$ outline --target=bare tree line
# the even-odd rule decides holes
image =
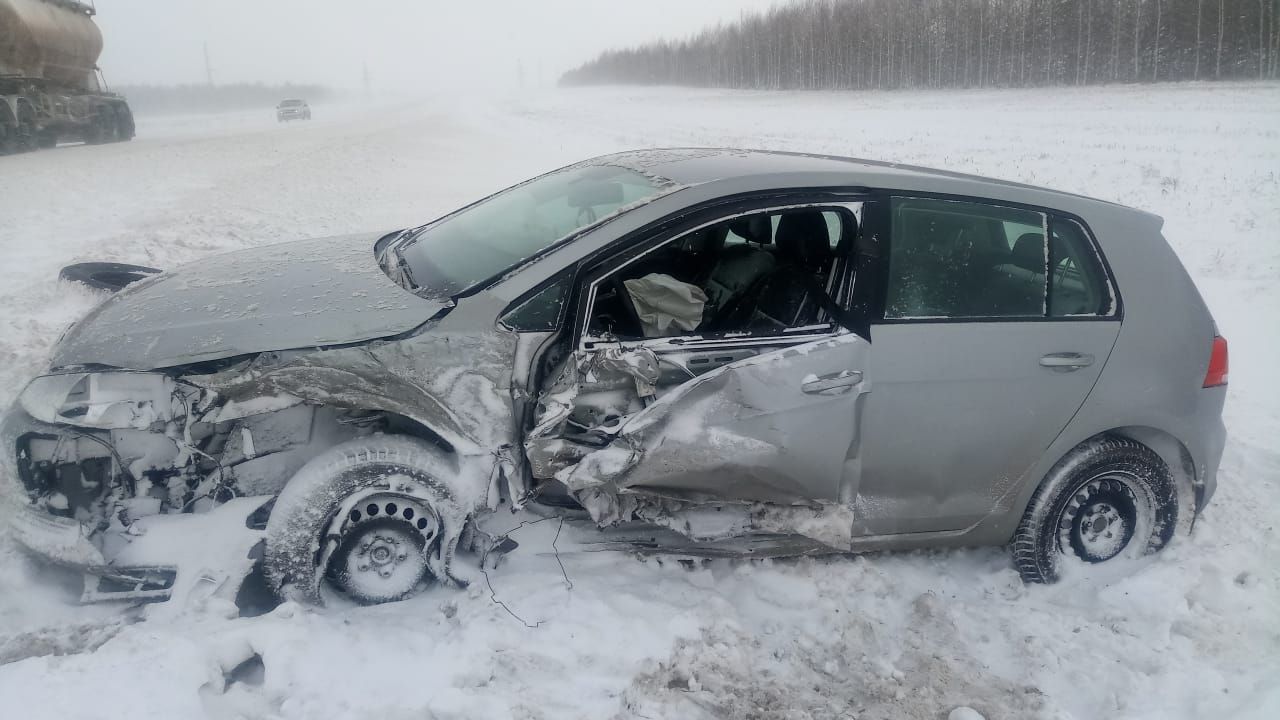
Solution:
[[[800,0],[761,14],[745,15],[737,22],[708,29],[686,40],[657,42],[630,49],[610,51],[564,75],[561,82],[568,85],[622,83],[773,89],[866,89],[870,88],[1077,85],[1119,82],[1280,78],[1280,0]]]

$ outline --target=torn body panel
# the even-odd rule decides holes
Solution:
[[[509,448],[515,435],[510,380],[516,345],[514,333],[498,331],[480,335],[431,334],[337,350],[262,354],[214,373],[194,374],[177,367],[164,373],[85,373],[46,377],[48,390],[25,398],[24,406],[51,408],[39,419],[18,410],[5,417],[4,441],[17,449],[13,472],[2,473],[23,485],[4,494],[21,502],[19,541],[54,562],[95,572],[134,561],[115,537],[135,535],[149,518],[213,511],[243,497],[260,497],[256,507],[278,494],[303,465],[323,451],[345,441],[382,432],[416,434],[455,452],[468,477],[498,477],[495,467],[514,466]],[[477,507],[496,501],[498,487],[476,491]]]
[[[656,368],[668,359],[647,348],[604,347],[575,355],[543,397],[543,412],[526,445],[535,474],[560,479],[601,525],[641,518],[705,540],[703,507],[719,507],[720,523],[730,507],[738,518],[724,533],[743,531],[802,534],[847,550],[854,520],[846,502],[856,494],[861,456],[859,422],[863,399],[870,386],[862,377],[869,358],[869,342],[848,332],[806,343],[761,352],[670,385]],[[654,399],[646,404],[641,393],[649,382],[655,386]]]

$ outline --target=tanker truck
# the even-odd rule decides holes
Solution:
[[[108,92],[96,64],[102,49],[102,35],[92,18],[97,14],[92,5],[74,0],[0,0],[0,153],[22,152],[42,147],[52,147],[62,140],[80,140],[95,144],[133,139],[135,129],[133,117],[124,97]]]

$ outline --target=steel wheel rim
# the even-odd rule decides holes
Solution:
[[[1073,555],[1086,562],[1097,563],[1108,561],[1136,547],[1134,540],[1142,528],[1150,528],[1152,504],[1144,487],[1131,475],[1120,473],[1107,473],[1089,479],[1081,483],[1073,490],[1058,516],[1057,525],[1060,552]]]
[[[386,490],[363,495],[343,508],[333,522],[331,536],[336,536],[338,546],[328,560],[327,577],[338,590],[362,602],[385,602],[409,596],[427,574],[429,567],[427,552],[439,534],[440,524],[434,512],[421,499]]]

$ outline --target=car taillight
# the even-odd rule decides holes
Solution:
[[[1229,362],[1228,357],[1228,344],[1226,338],[1219,336],[1214,337],[1210,362],[1202,387],[1208,388],[1226,385],[1228,381]]]

